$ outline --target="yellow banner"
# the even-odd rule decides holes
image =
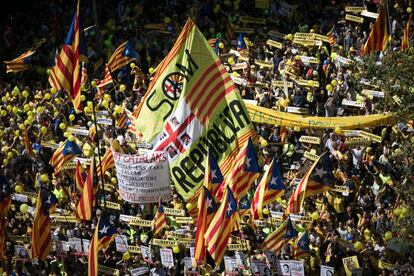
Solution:
[[[258,123],[264,123],[289,127],[295,127],[319,129],[333,129],[337,127],[340,127],[344,129],[359,129],[367,127],[376,127],[380,126],[393,125],[397,123],[397,118],[393,115],[378,114],[372,115],[360,116],[338,117],[328,117],[304,116],[282,112],[267,108],[262,107],[246,102],[245,104],[251,120]]]
[[[167,152],[170,166],[171,179],[177,190],[185,199],[189,199],[201,185],[204,178],[204,166],[208,148],[217,158],[223,175],[226,179],[230,174],[235,157],[241,148],[254,133],[254,129],[240,95],[233,81],[214,51],[193,21],[189,19],[180,34],[172,49],[159,66],[145,96],[135,113],[137,120],[137,128],[147,142],[152,144],[154,150]]]
[[[346,14],[346,15],[345,19],[349,21],[351,21],[359,23],[363,23],[364,19],[363,17],[353,16],[355,15]]]
[[[185,216],[185,210],[180,209],[176,209],[170,208],[165,207],[164,210],[164,214],[172,216]]]
[[[282,49],[282,43],[269,39],[266,42],[267,45],[277,48]]]

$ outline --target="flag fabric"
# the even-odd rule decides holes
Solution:
[[[220,265],[227,247],[228,241],[232,230],[237,207],[237,203],[234,196],[232,191],[229,186],[226,186],[226,189],[224,193],[224,197],[220,204],[220,206],[213,218],[204,236],[207,249],[216,264],[216,266]]]
[[[87,63],[83,62],[81,64],[81,79],[80,83],[81,87],[85,87],[87,84],[88,80],[88,76],[87,71],[86,64]]]
[[[412,14],[411,13],[408,19],[404,30],[403,37],[401,43],[401,50],[405,50],[409,48],[409,31],[411,23],[412,18]]]
[[[120,115],[118,119],[116,119],[115,126],[119,128],[126,128],[126,124],[128,117],[127,119],[127,115],[125,111],[126,110],[124,110],[121,115]]]
[[[304,231],[298,238],[296,243],[294,247],[294,258],[296,259],[305,257],[309,252],[309,246],[310,244],[309,235],[308,231]]]
[[[164,213],[164,209],[161,200],[161,196],[160,196],[156,215],[154,219],[153,225],[154,229],[154,235],[159,235],[157,234],[161,233],[161,230],[167,227],[167,221],[166,217]]]
[[[234,29],[230,20],[228,18],[226,26],[226,36],[229,44],[230,43],[231,43],[233,37]]]
[[[281,250],[286,243],[287,242],[285,238],[288,224],[288,220],[286,220],[273,232],[265,238],[262,245],[263,249],[265,249],[276,252],[277,253]]]
[[[57,90],[55,91],[60,91],[63,87],[61,82],[59,81],[58,76],[62,77],[61,76],[60,73],[60,69],[57,65],[59,60],[59,52],[57,48],[55,48],[54,50],[53,63],[52,61],[49,75],[48,79],[49,85]]]
[[[138,54],[135,50],[132,45],[129,41],[126,41],[120,45],[114,52],[109,60],[107,64],[107,66],[110,72],[113,72],[117,70],[131,62],[138,59]]]
[[[240,198],[239,203],[239,215],[242,217],[249,215],[251,207],[251,203],[249,199],[247,194]]]
[[[92,218],[92,211],[94,200],[95,195],[94,194],[94,183],[95,175],[94,166],[95,168],[94,161],[94,157],[92,157],[90,166],[88,174],[82,190],[80,199],[78,203],[77,202],[76,213],[77,217],[83,221],[90,221]]]
[[[290,217],[288,217],[287,222],[287,224],[285,236],[284,238],[286,239],[290,239],[295,238],[298,236],[298,233],[296,229],[295,229],[291,220]]]
[[[253,143],[251,139],[248,139],[243,149],[241,150],[236,158],[234,168],[229,178],[228,182],[236,197],[239,198],[243,197],[248,191],[251,187],[253,182],[256,180],[260,173],[260,168],[257,159]],[[220,198],[220,196],[217,197]]]
[[[33,158],[34,157],[33,148],[30,141],[28,134],[28,128],[27,125],[23,131],[23,135],[22,137],[23,143],[25,146],[26,151],[28,155],[29,156]]]
[[[3,61],[6,65],[6,73],[15,73],[24,71],[28,69],[31,56],[36,52],[36,49],[32,48],[26,51],[18,57],[10,61]]]
[[[6,237],[6,233],[5,229],[6,223],[6,216],[9,209],[11,205],[11,182],[6,176],[0,175],[0,259],[3,260],[4,252],[5,254]]]
[[[32,254],[32,258],[36,258],[40,260],[46,260],[47,257],[52,247],[51,224],[50,213],[53,213],[57,203],[57,199],[53,193],[45,188],[41,187],[39,191],[33,224],[32,229],[32,246],[31,250]]]
[[[115,163],[114,158],[112,153],[111,148],[108,148],[101,160],[101,161],[100,165],[98,162],[97,167],[97,175],[99,179],[101,176],[101,174],[103,174],[111,168],[115,166]]]
[[[279,167],[277,163],[277,157],[275,156],[270,165],[268,169],[263,176],[259,184],[256,189],[252,202],[252,217],[256,220],[263,219],[263,215],[262,210],[263,210],[263,206],[281,197],[284,193],[283,177],[280,172]]]
[[[238,51],[242,51],[247,49],[246,42],[245,44],[244,38],[242,33],[239,33],[238,39],[237,42],[237,49]]]
[[[306,197],[322,193],[326,190],[327,187],[333,187],[334,185],[333,167],[328,154],[325,153],[318,158],[301,180],[289,199],[288,206],[285,213],[301,213],[303,209],[302,208],[303,202]]]
[[[90,122],[88,122],[89,138],[90,136],[91,141],[95,141],[95,137],[97,130],[97,129],[94,123]]]
[[[111,73],[111,72],[108,65],[106,65],[105,68],[105,73],[104,77],[99,83],[97,86],[98,90],[98,94],[100,95],[104,93],[105,89],[105,87],[109,84],[113,83],[113,79]]]
[[[80,61],[86,58],[87,54],[84,33],[80,25],[80,0],[78,0],[77,8],[68,33],[63,46],[52,70],[55,78],[48,79],[52,81],[52,86],[58,90],[58,88],[63,88],[68,93],[72,100],[74,108],[77,112],[80,112],[81,104],[80,95],[81,97],[81,70]]]
[[[211,222],[213,216],[217,210],[217,205],[212,195],[206,185],[210,185],[206,182],[205,185],[201,187],[201,192],[199,197],[198,206],[198,216],[196,233],[195,242],[194,257],[195,263],[192,265],[196,266],[204,264],[206,261],[206,249],[204,235],[208,226]],[[205,180],[207,182],[209,181]]]
[[[54,174],[55,176],[63,169],[65,165],[75,158],[75,156],[80,154],[83,152],[82,151],[75,141],[69,141],[68,139],[58,147],[53,154],[49,162],[49,163],[54,169]]]
[[[126,108],[124,108],[124,112],[126,116],[126,121],[125,125],[128,131],[133,132],[131,133],[136,133],[137,131],[136,124],[136,120],[134,116],[133,117],[133,113]]]
[[[224,185],[223,181],[224,179],[219,166],[211,150],[209,148],[208,153],[206,160],[206,168],[204,178],[205,176],[208,185],[206,186],[212,195],[213,195],[214,198],[220,186]]]
[[[84,186],[84,178],[83,178],[81,165],[79,161],[79,159],[76,164],[75,173],[75,179],[76,189],[77,187],[78,191],[82,191]]]
[[[388,5],[386,0],[381,2],[378,14],[378,16],[368,38],[362,50],[363,55],[369,54],[373,51],[383,51],[387,48],[389,39],[391,35],[391,26],[388,13]]]
[[[218,38],[212,38],[208,40],[209,45],[213,48],[215,53],[218,55],[219,55],[219,47],[220,39]]]
[[[167,23],[150,23],[152,24],[147,24],[143,27],[148,30],[155,31],[166,34],[170,34],[172,33],[171,30],[172,30]]]
[[[210,148],[217,160],[224,178],[230,174],[235,159],[249,137],[254,136],[254,129],[240,95],[230,76],[210,45],[190,18],[183,28],[172,49],[158,67],[143,99],[133,113],[137,119],[137,131],[142,134],[143,139],[152,144],[154,150],[160,151],[164,150],[168,152],[171,175],[171,180],[177,191],[186,200],[190,199],[199,189],[202,185],[204,177],[204,168],[201,164]],[[199,163],[188,170],[185,166],[186,162]]]
[[[102,216],[99,220],[93,236],[90,243],[89,247],[88,260],[88,276],[98,276],[98,255],[99,251],[108,247],[115,237],[117,233],[115,228]]]
[[[336,36],[335,31],[336,33],[336,28],[335,24],[334,24],[331,29],[326,35],[327,35],[329,44],[331,45],[335,45],[336,43]]]

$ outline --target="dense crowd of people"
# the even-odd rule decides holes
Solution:
[[[55,177],[49,161],[58,144],[73,135],[67,128],[77,126],[95,128],[91,108],[108,112],[113,125],[99,125],[96,137],[75,135],[82,152],[81,157],[90,158],[95,152],[102,156],[111,145],[126,153],[135,153],[140,137],[114,125],[122,112],[121,106],[133,111],[145,94],[156,67],[168,53],[187,18],[191,16],[207,39],[220,38],[219,54],[227,57],[221,59],[233,78],[246,79],[247,85],[236,84],[243,98],[256,101],[260,106],[280,111],[295,107],[308,109],[306,115],[328,117],[379,114],[393,112],[380,98],[362,94],[357,89],[355,63],[363,62],[360,51],[367,39],[374,20],[366,20],[361,24],[345,20],[344,6],[365,6],[368,11],[376,12],[380,1],[295,1],[293,5],[282,1],[272,1],[268,9],[256,9],[254,1],[156,1],[137,3],[125,0],[126,9],[121,23],[116,1],[97,1],[98,22],[94,20],[94,7],[85,1],[82,15],[84,27],[92,26],[86,31],[89,61],[87,67],[89,82],[83,89],[81,98],[84,112],[76,113],[66,92],[52,90],[47,81],[54,48],[64,40],[73,11],[72,3],[61,1],[42,1],[32,14],[17,13],[3,25],[2,60],[9,60],[42,39],[47,38],[31,61],[29,70],[16,74],[2,74],[0,93],[1,182],[10,182],[13,193],[28,196],[24,198],[14,197],[11,208],[7,213],[5,254],[0,266],[4,275],[84,275],[87,265],[87,253],[74,247],[60,249],[57,241],[69,241],[75,238],[91,240],[99,216],[104,212],[120,235],[125,235],[129,246],[149,245],[153,236],[151,228],[133,225],[121,219],[120,214],[153,220],[157,204],[130,204],[118,196],[115,167],[104,173],[104,182],[110,188],[98,189],[94,220],[85,223],[52,220],[54,246],[46,262],[37,261],[29,257],[34,210],[39,184],[48,187],[58,199],[58,213],[73,212],[79,192],[74,180],[74,168],[66,168]],[[396,220],[403,219],[410,207],[401,199],[396,187],[406,179],[400,167],[410,165],[412,160],[401,160],[403,140],[414,140],[413,118],[407,118],[396,125],[373,127],[369,131],[381,137],[381,141],[371,141],[358,144],[347,143],[341,129],[322,130],[284,127],[267,124],[254,124],[260,142],[256,146],[262,173],[276,155],[280,166],[286,191],[281,198],[266,207],[265,223],[252,226],[245,217],[240,230],[234,235],[249,242],[244,251],[251,261],[261,261],[271,267],[273,261],[267,258],[261,243],[276,227],[268,222],[275,212],[284,212],[291,193],[300,178],[306,173],[310,160],[303,157],[304,150],[318,155],[327,152],[332,162],[337,185],[347,187],[347,192],[331,191],[305,199],[305,210],[312,220],[295,223],[298,230],[308,229],[310,244],[304,264],[306,275],[319,275],[321,265],[333,267],[337,275],[344,275],[343,258],[356,256],[364,275],[409,275],[413,273],[412,254],[407,246],[392,247],[390,242],[400,235],[392,228]],[[210,259],[203,268],[189,270],[184,261],[190,254],[190,249],[182,244],[173,246],[175,265],[169,268],[162,266],[158,247],[153,245],[151,262],[135,252],[120,252],[114,241],[109,248],[99,253],[99,264],[119,270],[122,275],[131,275],[131,269],[148,267],[153,275],[179,275],[195,273],[217,275],[225,270],[224,262],[217,268]],[[126,66],[114,74],[115,83],[99,94],[95,85],[104,76],[104,64],[118,45],[127,39],[131,41],[139,55],[136,66]],[[267,18],[267,25],[255,25],[254,34],[243,34],[248,48],[247,68],[232,71],[232,66],[244,58],[237,50],[237,32],[229,42],[225,37],[228,19],[235,26],[242,15]],[[409,15],[404,1],[390,1],[389,8],[393,36],[387,51],[378,53],[375,58],[379,60],[389,52],[398,51],[405,25]],[[332,30],[334,42],[311,46],[295,43],[294,32],[325,34]],[[168,230],[183,233],[188,239],[195,238],[195,224],[176,224],[173,217],[168,217]],[[291,81],[296,78],[318,82],[320,87],[305,87],[294,84],[286,89],[271,85],[272,81],[282,80]],[[190,206],[172,186],[172,200],[164,206],[187,211]],[[294,242],[289,242],[276,254],[279,260],[294,260]],[[298,141],[302,135],[322,138],[319,145]],[[164,31],[144,29],[145,24],[163,22]],[[266,44],[268,38],[282,42],[282,47],[277,49]],[[343,100],[365,103],[362,107],[342,105]],[[119,208],[103,208],[103,200],[119,204]],[[249,265],[231,275],[248,275]],[[300,56],[318,57],[318,63],[311,63]],[[256,59],[273,65],[268,67],[255,64]],[[268,36],[269,31],[276,31],[286,36]],[[27,141],[33,146],[33,154],[28,153]],[[250,199],[257,185],[257,180],[249,192]],[[235,257],[235,251],[227,251],[226,256]],[[160,237],[166,239],[170,237],[166,232]]]

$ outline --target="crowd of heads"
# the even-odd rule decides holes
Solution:
[[[156,1],[137,4],[127,0],[125,19],[121,22],[116,12],[118,1],[96,1],[99,27],[94,20],[94,7],[88,3],[81,3],[84,27],[92,26],[87,32],[89,83],[82,88],[83,113],[76,113],[66,92],[52,90],[48,83],[48,69],[53,59],[53,49],[64,40],[74,8],[70,1],[41,1],[33,14],[17,13],[4,24],[1,51],[3,60],[11,59],[44,37],[45,42],[32,59],[29,70],[18,74],[1,74],[0,95],[1,181],[10,181],[14,193],[37,193],[39,185],[49,188],[58,199],[58,207],[62,212],[74,210],[79,192],[76,188],[73,169],[64,170],[55,177],[49,161],[55,149],[49,145],[57,145],[73,135],[67,128],[73,126],[94,127],[92,108],[107,112],[114,122],[122,115],[122,106],[133,111],[143,98],[158,64],[171,48],[187,18],[191,17],[207,38],[220,38],[219,54],[233,53],[233,57],[221,59],[232,76],[245,79],[250,86],[236,85],[244,99],[254,100],[262,107],[283,111],[290,107],[307,108],[307,115],[326,117],[378,114],[391,112],[378,98],[362,95],[356,88],[354,63],[362,62],[360,49],[366,41],[373,21],[367,20],[361,24],[344,20],[344,3],[340,1],[296,1],[291,12],[283,13],[278,1],[273,1],[268,9],[254,9],[254,1]],[[396,125],[376,127],[369,130],[381,137],[381,142],[371,142],[359,145],[347,144],[341,130],[321,130],[284,127],[258,123],[254,126],[261,142],[256,145],[263,173],[275,155],[282,170],[286,194],[266,208],[265,222],[273,212],[283,212],[297,181],[307,172],[310,161],[303,157],[304,150],[318,155],[327,152],[333,165],[337,186],[347,186],[348,193],[331,191],[305,199],[306,214],[311,214],[312,223],[297,223],[297,229],[310,229],[310,250],[305,262],[306,274],[319,275],[320,264],[334,267],[336,272],[343,270],[342,258],[356,255],[365,275],[392,275],[392,269],[378,265],[378,261],[401,266],[412,273],[412,256],[406,248],[391,248],[389,241],[398,236],[393,227],[396,220],[404,219],[409,207],[402,201],[396,187],[404,180],[403,167],[411,165],[412,159],[402,159],[402,142],[414,138],[413,122],[409,120]],[[148,245],[153,237],[151,229],[132,225],[119,219],[120,213],[150,220],[154,218],[157,204],[132,204],[122,200],[115,188],[97,191],[97,203],[103,199],[120,204],[120,210],[105,208],[99,203],[94,209],[94,220],[84,223],[53,222],[53,240],[67,241],[71,238],[91,239],[99,216],[104,212],[119,234],[126,235],[130,246]],[[5,259],[0,260],[3,272],[10,276],[11,272],[38,275],[83,274],[87,265],[87,255],[70,248],[65,253],[54,246],[47,262],[35,262],[28,257],[31,242],[7,239]],[[99,253],[99,264],[118,269],[125,275],[133,268],[147,266],[159,275],[182,275],[184,270],[183,257],[190,257],[189,248],[181,245],[174,248],[175,267],[167,269],[161,265],[157,247],[153,247],[153,262],[144,261],[142,255],[118,252],[114,242],[109,248]],[[74,135],[82,151],[81,157],[90,158],[95,153],[103,154],[115,142],[123,153],[134,153],[140,137],[114,125],[99,125],[96,137]],[[105,62],[117,46],[128,38],[140,55],[134,66],[126,66],[114,74],[115,83],[100,94],[94,84],[103,78]],[[237,49],[237,33],[231,43],[225,39],[227,21],[234,23],[243,15],[267,18],[268,25],[255,25],[255,33],[243,35],[248,48],[246,69],[232,71],[231,66],[243,59]],[[35,199],[29,196],[27,203],[14,200],[7,217],[6,232],[8,236],[31,236]],[[254,227],[245,222],[235,235],[249,242],[248,257],[269,263],[262,249],[262,241],[276,228],[268,223]],[[403,2],[398,1],[398,5],[390,7],[393,34],[388,51],[397,51],[408,15]],[[326,34],[333,26],[336,43],[311,46],[294,43],[292,34],[296,32]],[[270,85],[275,80],[291,81],[295,78],[317,82],[320,87],[305,87],[295,84],[287,89]],[[167,231],[179,230],[190,238],[195,238],[195,225],[179,225],[169,216]],[[172,202],[165,202],[166,207],[186,210],[189,206],[172,186]],[[266,45],[267,35],[272,29],[287,35],[281,39],[273,38],[282,42],[281,50]],[[277,255],[282,260],[294,259],[292,243],[287,243]],[[112,168],[104,174],[103,181],[117,187],[116,170]],[[364,3],[369,11],[376,12],[380,1],[348,1],[347,5]],[[215,273],[224,269],[224,262],[218,269],[210,260],[201,273]],[[303,135],[321,137],[320,145],[299,142]],[[146,30],[144,25],[164,22],[165,32]],[[365,104],[361,107],[342,105],[343,99]],[[319,63],[309,63],[300,56],[319,57]],[[29,155],[24,139],[29,140],[34,149],[33,157]],[[269,68],[255,64],[256,59],[273,65]],[[22,245],[19,252],[15,252],[15,245]],[[227,256],[234,256],[234,252],[226,252]]]

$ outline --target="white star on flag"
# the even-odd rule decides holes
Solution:
[[[244,207],[248,205],[248,202],[245,198],[244,201],[241,202],[242,206]]]
[[[217,170],[211,170],[211,179],[213,179],[217,178],[217,175],[216,174]]]
[[[48,198],[45,202],[45,204],[51,204],[51,196],[50,194]]]
[[[230,203],[229,201],[227,209],[227,214],[230,214],[232,211],[231,201]]]
[[[69,145],[66,149],[67,152],[70,153],[72,152],[72,147],[70,146]]]
[[[212,204],[212,200],[213,199],[209,198],[207,200],[207,207],[209,208],[213,208]]]
[[[314,174],[320,176],[318,177],[322,179],[323,176],[325,172],[323,169],[324,168],[318,168],[320,169],[316,168],[315,171],[317,172]]]
[[[101,230],[99,230],[99,233],[104,234],[106,234],[108,229],[109,229],[109,226],[105,226],[105,224]]]
[[[276,176],[277,177],[272,177],[270,183],[272,185],[276,185],[277,183],[277,181],[278,177]]]
[[[299,244],[300,247],[304,247],[305,246],[305,242],[304,241],[300,241]]]
[[[250,160],[251,162],[252,158],[247,158],[246,163],[246,167],[249,168],[250,168],[251,164],[250,166]]]
[[[286,235],[288,236],[292,235],[291,234],[290,230],[287,230]]]

